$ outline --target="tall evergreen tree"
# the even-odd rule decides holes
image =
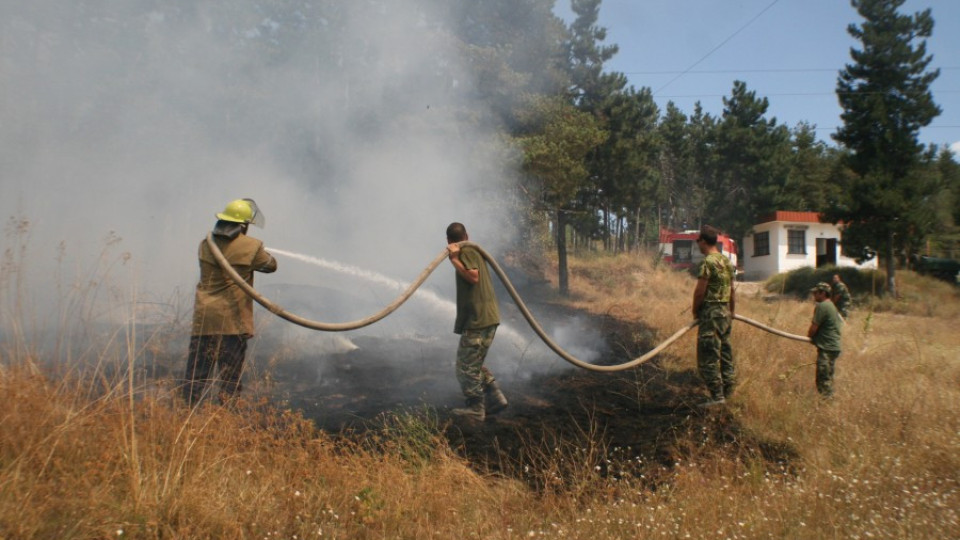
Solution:
[[[682,226],[686,229],[698,229],[705,223],[705,219],[716,183],[718,119],[704,112],[701,104],[697,102],[694,106],[694,111],[689,120],[689,130],[692,161],[692,165],[685,183],[688,188],[688,204],[682,218]]]
[[[841,196],[841,188],[829,180],[834,163],[837,159],[837,152],[829,148],[824,142],[817,140],[814,126],[801,122],[792,132],[790,170],[785,184],[776,199],[776,205],[779,209],[790,210],[823,212]]]
[[[692,139],[687,123],[687,117],[672,101],[667,104],[666,111],[659,123],[657,130],[661,145],[661,153],[659,161],[660,177],[666,192],[666,198],[659,211],[662,226],[671,229],[682,227],[683,212],[689,205],[690,191],[686,186],[692,174]]]
[[[847,202],[828,213],[833,221],[845,221],[851,232],[845,235],[844,248],[862,252],[865,246],[848,244],[848,238],[872,239],[874,247],[883,249],[887,273],[887,291],[896,296],[895,254],[915,233],[918,224],[911,222],[912,209],[930,195],[928,182],[920,182],[915,172],[924,150],[918,141],[918,131],[941,113],[940,108],[934,103],[930,85],[939,76],[939,70],[927,70],[933,56],[927,56],[925,38],[931,37],[934,24],[930,9],[910,15],[902,15],[897,10],[906,0],[851,0],[851,4],[864,20],[862,26],[848,25],[848,33],[862,43],[862,49],[851,48],[852,64],[847,64],[838,76],[837,91],[843,124],[832,137],[848,149],[847,162],[854,175]]]
[[[668,198],[661,182],[658,160],[660,151],[656,127],[659,112],[648,87],[637,91],[631,87],[625,91],[610,96],[601,110],[609,136],[590,158],[591,170],[596,180],[601,208],[605,220],[608,248],[619,249],[626,248],[622,232],[618,225],[614,231],[612,224],[619,224],[625,221],[631,225],[634,242],[640,241],[640,228],[643,222],[641,215],[643,210],[654,210],[659,202]],[[614,245],[610,245],[611,236],[618,240]]]
[[[604,64],[618,52],[617,45],[603,45],[606,38],[606,29],[597,25],[601,0],[570,0],[571,9],[575,16],[569,27],[568,36],[563,45],[566,56],[566,68],[569,76],[568,97],[579,110],[591,114],[605,129],[611,117],[607,113],[610,108],[617,107],[618,94],[622,92],[627,82],[625,75],[618,73],[604,73]],[[590,234],[596,231],[596,214],[604,211],[603,206],[607,207],[606,217],[609,218],[610,194],[608,189],[615,180],[605,177],[609,163],[604,162],[604,152],[598,148],[587,154],[586,159],[590,182],[585,184],[578,198],[584,218],[576,221],[576,225],[589,228],[579,232]],[[606,139],[607,146],[616,145],[614,133]],[[604,219],[603,229],[606,233],[610,219]]]
[[[622,90],[628,84],[625,75],[621,73],[603,73],[604,63],[612,58],[618,51],[618,45],[602,45],[606,38],[606,29],[597,25],[601,0],[571,0],[571,8],[576,16],[569,29],[570,34],[565,46],[567,52],[570,77],[570,89],[575,105],[582,110],[595,113],[609,96]]]
[[[789,130],[784,126],[778,125],[775,118],[768,120],[764,117],[769,106],[767,98],[757,98],[756,93],[748,90],[744,82],[735,80],[731,98],[724,98],[724,109],[717,131],[716,158],[716,180],[711,193],[710,219],[718,226],[724,229],[739,242],[754,223],[757,216],[777,209],[777,198],[785,184],[789,169],[789,157],[790,153]]]

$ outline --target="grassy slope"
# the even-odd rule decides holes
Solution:
[[[383,429],[358,442],[335,441],[292,413],[276,413],[259,404],[243,404],[233,411],[210,406],[191,415],[161,394],[143,395],[132,381],[42,374],[27,349],[4,342],[0,348],[0,384],[4,405],[0,421],[0,538],[203,538],[623,538],[644,536],[678,538],[960,538],[960,417],[960,336],[956,331],[960,301],[955,290],[905,275],[904,300],[876,313],[856,311],[846,329],[835,400],[820,404],[813,388],[814,348],[738,324],[733,332],[743,385],[728,409],[750,433],[789,448],[796,457],[779,470],[752,456],[738,456],[736,440],[717,443],[687,432],[688,459],[659,472],[667,480],[654,491],[640,478],[599,476],[596,463],[610,456],[572,450],[545,458],[580,478],[574,487],[561,492],[534,493],[517,481],[480,474],[452,452],[430,414],[398,414],[385,418]],[[652,266],[650,257],[621,256],[573,259],[570,305],[646,325],[661,339],[688,322],[693,278]],[[738,312],[791,333],[804,334],[813,308],[812,302],[770,298],[743,287]],[[693,362],[693,336],[689,334],[675,345],[666,369],[689,369]],[[103,363],[126,363],[124,358],[103,358]]]

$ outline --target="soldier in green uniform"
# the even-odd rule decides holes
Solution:
[[[808,336],[817,348],[816,373],[816,384],[817,390],[823,397],[830,397],[833,393],[833,381],[835,364],[836,360],[841,353],[841,335],[843,323],[837,309],[830,300],[830,296],[833,292],[831,285],[825,282],[819,282],[811,291],[816,302],[812,323],[808,331]]]
[[[736,382],[736,373],[730,340],[730,334],[735,308],[735,292],[733,286],[735,272],[731,261],[721,253],[717,246],[718,230],[706,224],[701,229],[697,244],[701,252],[705,257],[701,264],[693,297],[693,315],[699,322],[697,356],[698,371],[710,394],[710,399],[701,405],[705,407],[723,404],[733,393]]]
[[[181,389],[185,400],[192,406],[199,402],[207,385],[211,382],[211,373],[217,365],[221,384],[218,396],[222,404],[242,389],[241,378],[248,340],[253,334],[253,301],[221,268],[212,253],[210,247],[204,239],[199,247],[200,278],[196,288],[191,337],[185,375]],[[277,270],[277,261],[264,249],[263,242],[246,235],[249,224],[264,226],[263,216],[252,199],[238,199],[229,203],[223,212],[216,214],[217,220],[213,230],[213,240],[226,259],[246,282],[252,286],[254,271],[269,273]]]
[[[833,283],[832,289],[830,295],[831,299],[841,316],[845,319],[849,317],[849,310],[851,303],[851,296],[847,286],[841,279],[840,274],[834,274],[832,279]]]
[[[495,295],[488,267],[480,252],[470,246],[461,247],[459,243],[469,239],[465,226],[454,221],[446,230],[449,258],[456,271],[456,281],[457,313],[453,332],[460,335],[456,366],[456,376],[466,400],[466,408],[458,408],[451,411],[456,415],[475,421],[483,421],[485,417],[502,411],[508,403],[489,369],[483,365],[500,321],[498,302]]]

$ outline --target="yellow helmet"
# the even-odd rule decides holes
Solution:
[[[223,212],[215,214],[220,220],[238,223],[251,224],[261,227],[265,225],[265,219],[254,201],[248,198],[234,200],[227,204]]]

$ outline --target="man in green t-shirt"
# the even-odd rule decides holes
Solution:
[[[693,316],[699,320],[697,356],[698,371],[710,394],[710,399],[701,405],[705,407],[723,404],[732,394],[736,384],[736,373],[730,340],[731,325],[734,314],[735,298],[733,285],[734,269],[730,260],[721,253],[717,246],[718,230],[706,224],[701,229],[697,244],[701,252],[705,257],[700,266],[697,285],[693,297]]]
[[[841,336],[843,321],[830,298],[832,294],[832,286],[825,282],[819,282],[811,291],[816,302],[812,323],[808,331],[808,336],[816,347],[818,352],[816,364],[816,384],[817,390],[823,397],[830,397],[833,393],[833,381],[836,358],[841,354]]]
[[[453,332],[460,335],[456,366],[456,376],[466,400],[466,408],[458,408],[451,411],[456,415],[475,421],[483,421],[487,415],[496,414],[505,408],[508,403],[489,369],[483,365],[500,321],[498,302],[494,292],[487,265],[479,251],[469,245],[461,247],[459,243],[469,239],[465,225],[455,222],[448,226],[446,233],[448,245],[449,258],[456,271],[456,281],[457,313]]]

